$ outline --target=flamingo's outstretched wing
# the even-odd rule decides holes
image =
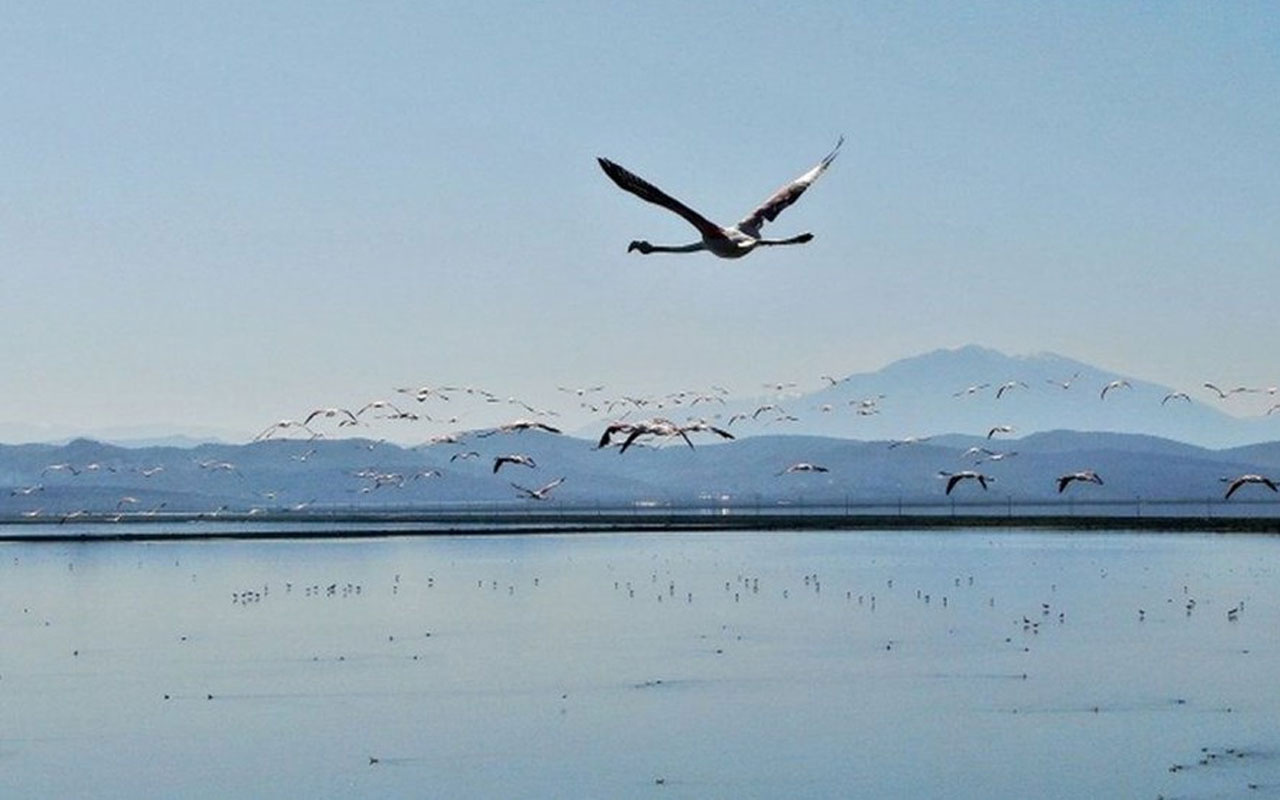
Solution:
[[[821,176],[835,159],[844,140],[842,135],[834,148],[814,167],[793,181],[777,190],[774,194],[737,224],[737,229],[755,238],[759,238],[760,230],[764,223],[773,221],[784,210],[797,201],[807,188]]]
[[[604,158],[598,158],[598,163],[609,178],[622,189],[646,201],[663,207],[679,215],[695,227],[704,238],[713,239],[725,238],[721,228],[717,225],[655,186],[617,164]]]

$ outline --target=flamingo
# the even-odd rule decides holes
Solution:
[[[689,433],[706,432],[713,433],[724,439],[734,440],[735,436],[726,430],[708,423],[704,420],[698,420],[679,427],[679,433],[682,435]]]
[[[330,418],[339,417],[339,426],[347,426],[359,424],[355,414],[344,408],[330,407],[328,408],[319,408],[310,412],[303,422],[303,426],[309,426],[312,421],[318,417]]]
[[[354,413],[356,417],[362,416],[366,411],[389,409],[392,414],[398,417],[403,417],[405,413],[391,402],[387,400],[372,400]]]
[[[498,456],[494,458],[492,470],[494,474],[498,473],[501,468],[504,464],[513,464],[526,466],[532,468],[537,467],[533,458],[524,454],[508,454]]]
[[[1057,479],[1058,492],[1061,493],[1074,481],[1095,483],[1099,485],[1103,484],[1102,480],[1093,470],[1085,470],[1077,472],[1065,474]]]
[[[1100,399],[1105,399],[1108,391],[1121,388],[1132,388],[1127,380],[1116,380],[1108,383],[1102,388],[1100,395]]]
[[[315,432],[308,428],[305,423],[292,419],[281,419],[266,428],[253,439],[254,443],[268,439],[278,431],[286,430],[290,428],[300,427],[308,433],[315,437]]]
[[[952,393],[952,397],[958,397],[975,394],[985,388],[989,387],[990,383],[983,383],[973,385]]]
[[[953,473],[940,471],[937,476],[947,478],[945,494],[949,495],[957,484],[962,481],[968,479],[976,480],[986,491],[988,482],[995,482],[995,478],[986,475],[982,473],[970,470],[961,471],[961,472]]]
[[[618,187],[648,202],[661,206],[683,218],[697,229],[701,236],[700,240],[691,244],[675,246],[655,245],[643,240],[631,241],[627,252],[638,250],[642,255],[658,252],[681,253],[708,251],[721,258],[741,258],[759,246],[802,244],[811,240],[814,234],[807,232],[785,239],[767,239],[760,236],[763,224],[775,220],[780,213],[795,202],[828,168],[837,155],[844,139],[842,135],[835,147],[816,166],[781,188],[739,222],[729,227],[718,225],[638,176],[604,157],[596,159],[604,172]]]
[[[1225,399],[1232,394],[1245,393],[1254,393],[1259,392],[1262,390],[1241,386],[1237,386],[1228,390],[1224,390],[1212,383],[1206,382],[1202,386],[1216,393],[1220,399]]]
[[[551,491],[564,482],[565,478],[561,477],[543,486],[536,489],[530,489],[511,482],[511,486],[517,490],[522,496],[532,500],[547,500]]]
[[[1265,476],[1257,474],[1244,474],[1233,479],[1224,477],[1220,480],[1230,483],[1223,499],[1228,499],[1242,486],[1249,483],[1256,483],[1264,485],[1274,492],[1279,491],[1275,482],[1271,479]]]
[[[893,440],[889,442],[888,449],[894,449],[900,446],[912,445],[925,442],[931,439],[931,436],[916,436],[912,435],[899,440]]]
[[[1045,381],[1059,387],[1064,390],[1069,390],[1072,383],[1078,378],[1080,374],[1079,372],[1075,372],[1071,377],[1065,380],[1052,379],[1050,378]]]
[[[675,423],[661,418],[655,418],[651,420],[634,423],[627,428],[627,437],[619,450],[620,455],[633,445],[637,438],[644,435],[660,436],[669,438],[677,436],[681,437],[688,446],[692,449],[694,445],[683,428]]]
[[[404,387],[396,388],[395,392],[412,396],[417,402],[421,403],[431,397],[438,397],[446,402],[450,399],[443,389],[426,385],[415,388],[413,387]]]
[[[476,434],[477,438],[484,438],[499,433],[516,433],[536,429],[555,434],[560,434],[562,430],[548,424],[524,418],[500,425],[496,428]]]
[[[829,472],[829,468],[808,462],[798,462],[777,473],[779,475],[798,473],[804,472],[821,473]]]
[[[1018,380],[1012,380],[1001,385],[996,392],[996,398],[999,399],[1007,391],[1017,388],[1029,388],[1025,382]]]

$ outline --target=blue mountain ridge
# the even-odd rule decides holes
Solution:
[[[1057,431],[999,443],[1004,459],[976,464],[967,441],[923,442],[892,447],[890,443],[798,435],[764,435],[723,443],[705,442],[690,448],[677,440],[657,446],[634,446],[624,454],[582,438],[533,432],[464,440],[462,444],[407,448],[355,439],[340,441],[272,441],[239,445],[203,445],[193,448],[124,448],[83,439],[63,445],[0,446],[0,517],[38,510],[47,515],[83,510],[103,513],[163,508],[167,512],[285,510],[301,503],[312,509],[379,510],[522,502],[512,484],[535,488],[562,476],[566,482],[554,491],[551,502],[578,505],[656,505],[719,502],[742,504],[811,503],[927,503],[942,500],[944,484],[938,473],[977,469],[995,479],[986,493],[972,481],[958,486],[954,496],[971,501],[1055,502],[1057,475],[1088,468],[1099,472],[1106,484],[1072,486],[1070,497],[1101,501],[1156,500],[1217,501],[1224,490],[1220,479],[1280,466],[1280,441],[1218,451],[1146,436]],[[495,475],[494,457],[511,451],[531,455],[537,467],[505,466]],[[785,473],[786,467],[802,460],[828,468],[824,473]],[[1272,499],[1264,487],[1248,487],[1237,498]],[[403,476],[378,487],[370,473]],[[479,457],[451,460],[454,453],[477,450]],[[79,474],[47,468],[58,464],[72,464]],[[14,493],[35,486],[43,487],[28,494]]]

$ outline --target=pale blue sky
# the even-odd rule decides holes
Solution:
[[[871,370],[902,356],[973,342],[1016,353],[1050,350],[1168,386],[1280,383],[1275,337],[1280,277],[1280,15],[1270,3],[1038,4],[664,3],[224,3],[9,3],[0,22],[0,361],[6,369],[0,423],[212,427],[245,433],[323,405],[357,405],[408,384],[471,383],[546,406],[563,400],[554,387],[602,382],[618,392],[659,392],[721,384],[750,395],[763,383]],[[727,262],[705,254],[643,257],[625,250],[631,238],[690,242],[693,230],[677,217],[617,190],[595,166],[596,155],[611,157],[717,220],[731,222],[823,155],[843,132],[848,140],[831,171],[768,231],[781,236],[812,229],[814,242]]]

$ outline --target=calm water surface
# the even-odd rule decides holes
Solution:
[[[1114,798],[1280,796],[1280,539],[1259,537],[971,531],[468,537],[352,541],[112,543],[0,545],[0,797],[779,797]]]

